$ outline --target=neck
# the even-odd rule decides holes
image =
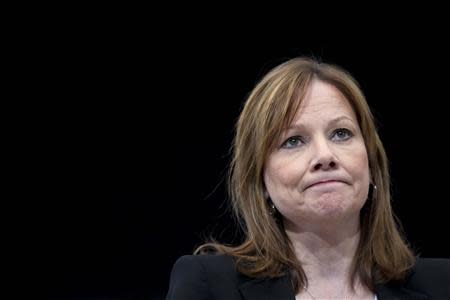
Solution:
[[[302,265],[311,287],[324,284],[332,284],[338,286],[345,286],[350,287],[350,277],[353,260],[355,256],[360,237],[359,224],[359,217],[353,219],[323,226],[324,220],[317,227],[310,224],[306,226],[285,221],[285,230],[293,245],[298,259]]]

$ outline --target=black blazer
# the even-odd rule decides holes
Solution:
[[[284,300],[295,300],[295,294],[290,284],[288,276],[272,279],[256,279],[247,277],[235,271],[233,260],[230,256],[220,255],[206,255],[194,256],[190,255],[179,258],[172,269],[170,285],[166,300],[235,300],[267,300],[271,299]],[[408,278],[401,284],[390,284],[377,286],[375,292],[379,300],[390,299],[450,299],[450,259],[429,259],[419,258]]]

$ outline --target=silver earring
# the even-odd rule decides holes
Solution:
[[[273,216],[277,213],[277,210],[275,206],[271,200],[269,203],[269,214]]]
[[[375,184],[371,183],[370,182],[369,189],[369,198],[372,199],[376,194],[378,190],[377,186]]]

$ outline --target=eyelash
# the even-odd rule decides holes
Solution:
[[[349,140],[352,136],[353,138],[353,134],[349,129],[343,128],[338,128],[332,132],[331,137],[332,140],[339,133],[345,133],[345,137],[344,137],[334,141],[338,142],[343,142]],[[282,148],[291,149],[297,146],[299,145],[290,146],[286,145],[293,140],[295,141],[299,141],[303,143],[305,143],[303,137],[298,135],[290,137],[281,145]]]

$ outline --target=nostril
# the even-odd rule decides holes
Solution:
[[[320,169],[329,170],[327,169],[332,169],[336,168],[336,164],[337,165],[335,161],[331,161],[327,163],[318,163],[314,165],[313,169],[316,171]]]

